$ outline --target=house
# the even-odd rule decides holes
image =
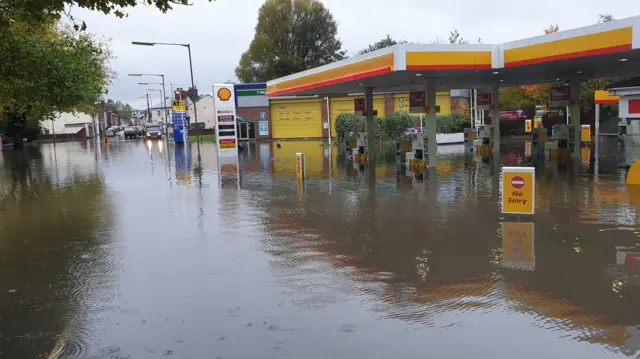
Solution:
[[[187,101],[188,107],[187,115],[189,119],[190,127],[193,129],[198,128],[215,129],[214,102],[213,95],[206,94],[208,95],[204,95],[197,100],[196,104],[198,119],[198,127],[195,126],[194,105],[190,100]]]
[[[84,139],[93,137],[96,133],[95,128],[95,119],[98,115],[92,115],[84,113],[72,113],[67,112],[57,114],[53,121],[49,120],[41,122],[42,138],[45,139],[51,138],[54,134],[57,138],[76,139]]]

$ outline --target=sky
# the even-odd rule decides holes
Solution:
[[[133,46],[130,41],[191,43],[195,85],[202,93],[210,93],[212,84],[237,80],[234,71],[243,52],[247,50],[254,34],[258,11],[264,0],[193,0],[193,6],[176,6],[164,15],[154,7],[142,5],[126,10],[128,17],[121,19],[114,16],[77,8],[70,10],[76,21],[86,21],[87,31],[110,40],[110,46],[116,57],[110,64],[117,75],[108,89],[107,97],[129,103],[135,108],[146,107],[146,94],[150,94],[153,104],[161,103],[161,98],[157,91],[146,91],[162,86],[138,85],[138,82],[160,82],[160,77],[129,77],[128,73],[161,73],[165,75],[166,90],[169,97],[170,86],[188,88],[190,84],[188,52],[185,47],[163,46]],[[415,0],[321,0],[338,22],[338,34],[345,50],[350,55],[389,34],[395,39],[429,44],[438,38],[446,40],[451,30],[458,29],[462,36],[474,42],[480,37],[484,43],[500,43],[539,35],[550,25],[558,24],[561,31],[596,23],[599,14],[608,13],[617,19],[640,15],[640,2],[636,0],[495,0],[491,1],[461,0],[453,1]]]

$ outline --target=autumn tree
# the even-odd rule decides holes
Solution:
[[[235,70],[237,78],[243,82],[262,82],[288,75],[334,62],[345,58],[345,51],[341,50],[342,45],[337,35],[337,25],[332,15],[319,0],[268,0],[260,8],[254,38],[247,51],[242,54],[239,64]]]
[[[357,53],[361,55],[364,54],[381,49],[398,44],[403,44],[408,42],[404,40],[398,41],[397,41],[391,38],[389,34],[387,34],[386,37],[378,41],[373,44],[371,44],[366,48],[359,51]]]

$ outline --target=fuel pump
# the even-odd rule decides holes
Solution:
[[[411,143],[411,151],[406,153],[405,157],[407,169],[413,172],[424,172],[426,169],[426,161],[427,155],[426,150],[428,147],[428,143],[425,139],[423,133],[419,132],[415,132],[410,135]]]
[[[547,141],[548,140],[547,129],[543,127],[534,127],[532,131],[532,156],[544,155]]]
[[[474,141],[475,149],[476,154],[482,156],[489,156],[492,150],[494,142],[494,126],[490,125],[483,125],[478,127],[478,140]]]
[[[346,157],[349,158],[356,154],[357,152],[357,142],[356,135],[352,134],[348,134],[350,135],[345,136],[345,147]]]
[[[478,138],[477,133],[475,128],[465,128],[464,131],[464,140],[465,154],[467,154],[471,153],[474,146],[474,141]]]
[[[630,167],[640,155],[640,120],[633,119],[622,119],[619,125],[619,140],[624,146],[625,152],[624,150],[625,164]]]
[[[366,132],[362,132],[357,134],[356,143],[356,150],[354,154],[354,159],[356,162],[363,163],[367,160],[368,146],[368,137]]]
[[[406,153],[410,152],[412,148],[411,136],[398,136],[395,143],[396,153],[396,164],[403,166],[405,165]]]
[[[552,159],[557,159],[570,156],[570,154],[575,144],[575,129],[573,125],[561,124],[557,124],[552,126],[552,134],[551,141],[545,144],[545,155],[548,155]]]

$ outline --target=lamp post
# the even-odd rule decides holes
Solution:
[[[163,95],[162,90],[158,89],[155,89],[147,88],[147,91],[152,92],[158,91],[159,92],[159,96],[161,99]],[[165,125],[166,127],[167,122],[166,117],[166,113],[165,106],[161,105],[162,107],[161,111],[165,112],[164,113]]]
[[[192,88],[192,100],[194,107],[194,117],[196,128],[199,128],[197,113],[197,108],[196,103],[197,99],[193,95],[193,90],[195,90],[195,86],[194,82],[192,62],[191,49],[190,44],[170,43],[152,42],[148,42],[132,41],[132,45],[145,46],[165,45],[168,46],[177,46],[186,47],[188,50],[189,61],[191,82]],[[200,160],[200,141],[199,130],[196,135],[197,141],[198,156],[198,160]]]
[[[164,108],[166,108],[166,96],[165,81],[164,74],[153,74],[142,73],[138,74],[129,74],[127,75],[136,77],[145,76],[158,76],[162,78],[162,84],[163,101],[163,111],[165,111],[164,120],[165,118],[165,125],[168,129],[168,122],[166,114],[166,110]]]

